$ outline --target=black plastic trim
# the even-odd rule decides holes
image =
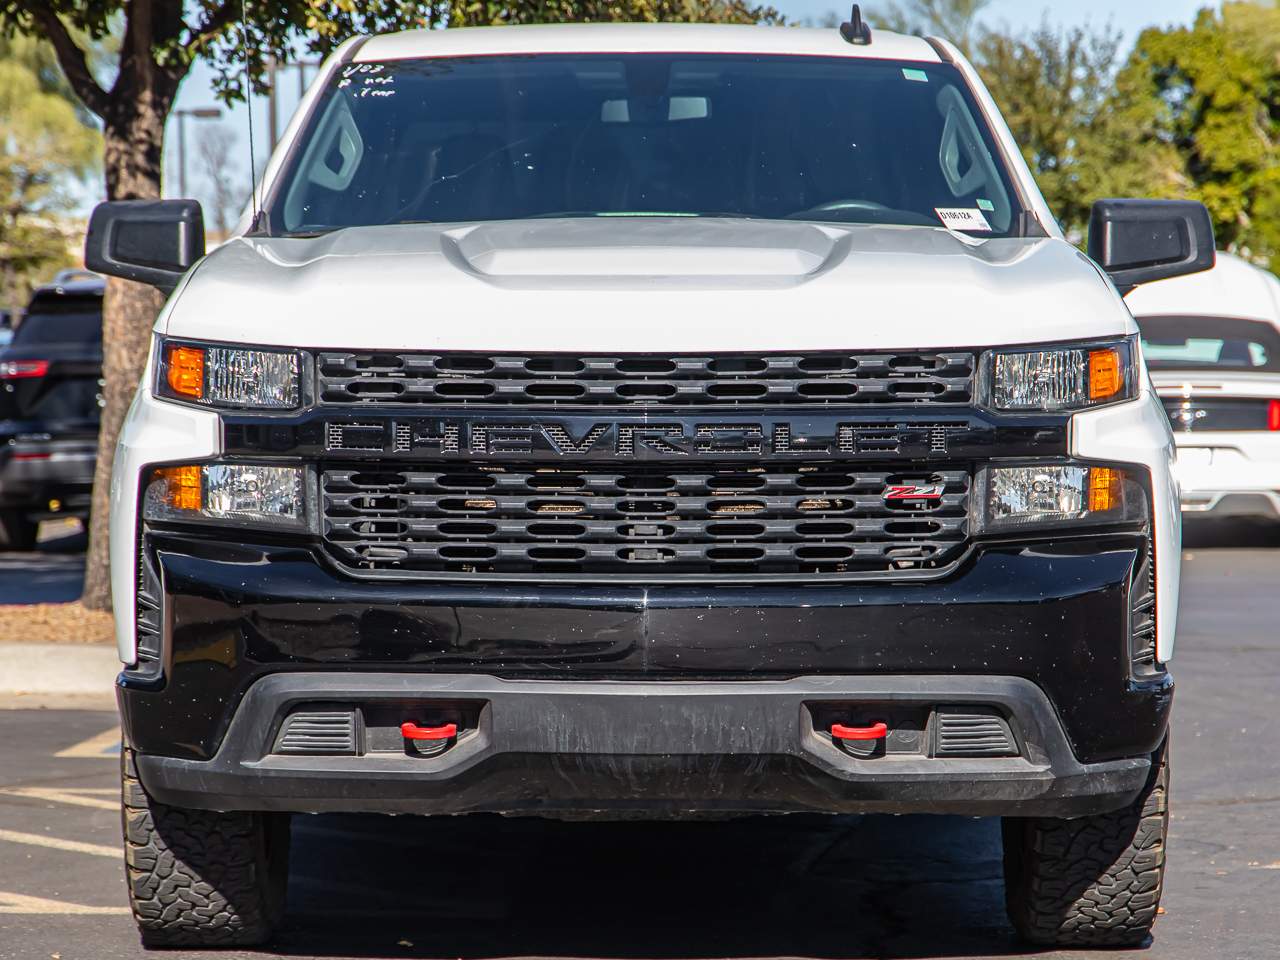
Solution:
[[[165,595],[164,677],[158,687],[120,676],[122,719],[127,739],[141,752],[205,760],[214,754],[245,689],[268,674],[389,671],[413,675],[471,673],[511,679],[574,680],[778,680],[807,675],[948,673],[1021,676],[1046,691],[1080,760],[1093,763],[1150,753],[1165,735],[1173,688],[1169,674],[1140,685],[1130,677],[1130,583],[1143,535],[1114,533],[1027,543],[980,545],[952,576],[930,582],[789,584],[588,585],[392,582],[355,580],[329,570],[308,547],[202,538],[191,532],[146,534],[162,571]]]
[[[1077,762],[1046,694],[1028,680],[998,676],[805,676],[782,682],[610,683],[507,681],[481,675],[437,676],[376,674],[270,676],[251,685],[215,757],[203,762],[137,754],[138,772],[152,797],[179,806],[224,810],[347,811],[435,814],[482,812],[553,815],[588,811],[595,816],[632,813],[747,812],[937,813],[975,815],[1075,816],[1118,808],[1130,802],[1145,782],[1150,764],[1146,756],[1088,765]],[[813,725],[812,705],[843,703],[979,704],[997,707],[1011,718],[1026,746],[1025,756],[975,759],[890,756],[862,759],[848,755]],[[479,721],[444,752],[422,757],[411,751],[361,756],[285,756],[271,752],[280,726],[292,705],[309,702],[400,705],[410,720],[424,702],[479,701]]]

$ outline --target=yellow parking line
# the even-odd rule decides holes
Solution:
[[[20,843],[60,850],[120,859],[122,855],[121,848],[61,839],[47,836],[0,829],[0,841],[7,840],[16,843]]]
[[[46,914],[69,915],[116,915],[129,914],[129,908],[121,906],[109,906],[103,907],[61,902],[54,900],[0,891],[0,914]]]
[[[106,758],[118,756],[120,741],[120,728],[114,727],[106,731],[63,750],[53,755],[58,758]]]
[[[0,788],[0,794],[26,798],[113,811],[120,809],[120,802],[107,800],[85,794],[104,792],[97,789],[79,789],[75,788],[57,789],[33,787],[16,787],[12,788]],[[112,794],[116,791],[105,791]]]

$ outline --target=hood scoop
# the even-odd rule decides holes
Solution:
[[[814,275],[830,262],[843,231],[828,231],[812,225],[734,220],[695,220],[674,217],[644,218],[605,217],[579,220],[521,221],[486,224],[451,233],[444,238],[446,254],[463,270],[489,280],[548,278],[713,278],[740,277],[766,281],[793,281]]]

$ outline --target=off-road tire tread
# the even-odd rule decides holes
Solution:
[[[1169,772],[1167,743],[1153,757],[1152,773],[1142,793],[1130,806],[1114,812],[1074,819],[1005,819],[1004,826],[1006,901],[1009,916],[1020,938],[1037,945],[1064,947],[1132,947],[1146,943],[1158,912],[1166,860]]]
[[[150,799],[138,778],[131,751],[125,749],[122,764],[123,824],[129,901],[145,946],[257,946],[271,939],[276,911],[272,906],[271,882],[261,864],[259,837],[261,813],[226,813],[174,807]]]

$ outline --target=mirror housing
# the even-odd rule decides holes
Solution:
[[[1112,279],[1122,296],[1141,284],[1212,269],[1216,261],[1215,242],[1211,218],[1204,204],[1193,201],[1137,199],[1103,199],[1093,203],[1088,234],[1088,254]]]
[[[187,270],[205,254],[205,234],[201,207],[198,201],[188,199],[119,201],[99,203],[92,212],[85,241],[85,266],[92,271],[152,285],[166,294],[171,293]]]

